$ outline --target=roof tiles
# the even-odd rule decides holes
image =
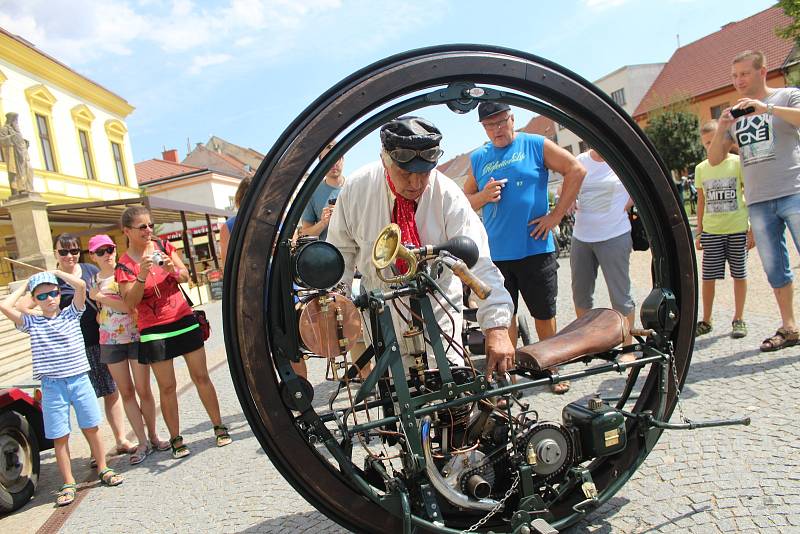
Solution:
[[[135,163],[135,167],[138,184],[144,185],[152,181],[163,178],[183,175],[194,172],[206,170],[199,167],[172,162],[160,159],[151,159],[144,161]]]
[[[635,111],[633,116],[638,116],[660,107],[677,97],[696,97],[731,86],[731,61],[738,53],[750,49],[765,52],[768,71],[778,70],[793,48],[792,41],[776,37],[775,29],[789,24],[792,20],[778,7],[772,7],[742,20],[725,25],[720,30],[676,50]]]

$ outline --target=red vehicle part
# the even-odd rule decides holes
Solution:
[[[38,480],[40,463],[39,454],[41,450],[46,450],[53,447],[52,441],[45,439],[41,406],[39,401],[21,389],[17,388],[0,389],[0,514],[10,513],[24,505],[34,494]]]

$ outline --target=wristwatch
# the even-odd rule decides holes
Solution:
[[[767,111],[766,111],[768,115],[773,115],[774,111],[774,104],[767,104]]]

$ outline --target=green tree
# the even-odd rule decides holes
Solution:
[[[645,132],[652,142],[670,170],[680,173],[703,160],[705,156],[700,140],[698,119],[695,114],[685,109],[678,109],[671,107],[651,115]]]
[[[783,10],[786,15],[792,19],[788,26],[775,28],[775,34],[782,38],[791,40],[795,43],[795,48],[792,52],[793,55],[787,63],[786,75],[786,82],[788,86],[796,86],[800,85],[800,3],[796,0],[779,0],[778,4]]]
[[[782,8],[785,14],[793,20],[788,26],[776,28],[775,32],[780,37],[793,40],[796,46],[800,46],[800,3],[796,0],[778,0],[778,6]]]

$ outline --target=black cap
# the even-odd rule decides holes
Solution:
[[[482,121],[491,116],[505,111],[509,111],[512,109],[507,104],[489,101],[480,103],[478,107],[478,114],[479,122]]]
[[[380,134],[382,144],[385,150],[390,151],[399,148],[406,148],[416,150],[422,150],[439,146],[442,136],[440,130],[430,122],[420,117],[404,116],[390,122],[381,127]],[[421,173],[430,171],[436,166],[436,162],[430,162],[420,157],[416,157],[410,161],[402,163],[393,160],[396,165],[405,170],[414,173]]]

